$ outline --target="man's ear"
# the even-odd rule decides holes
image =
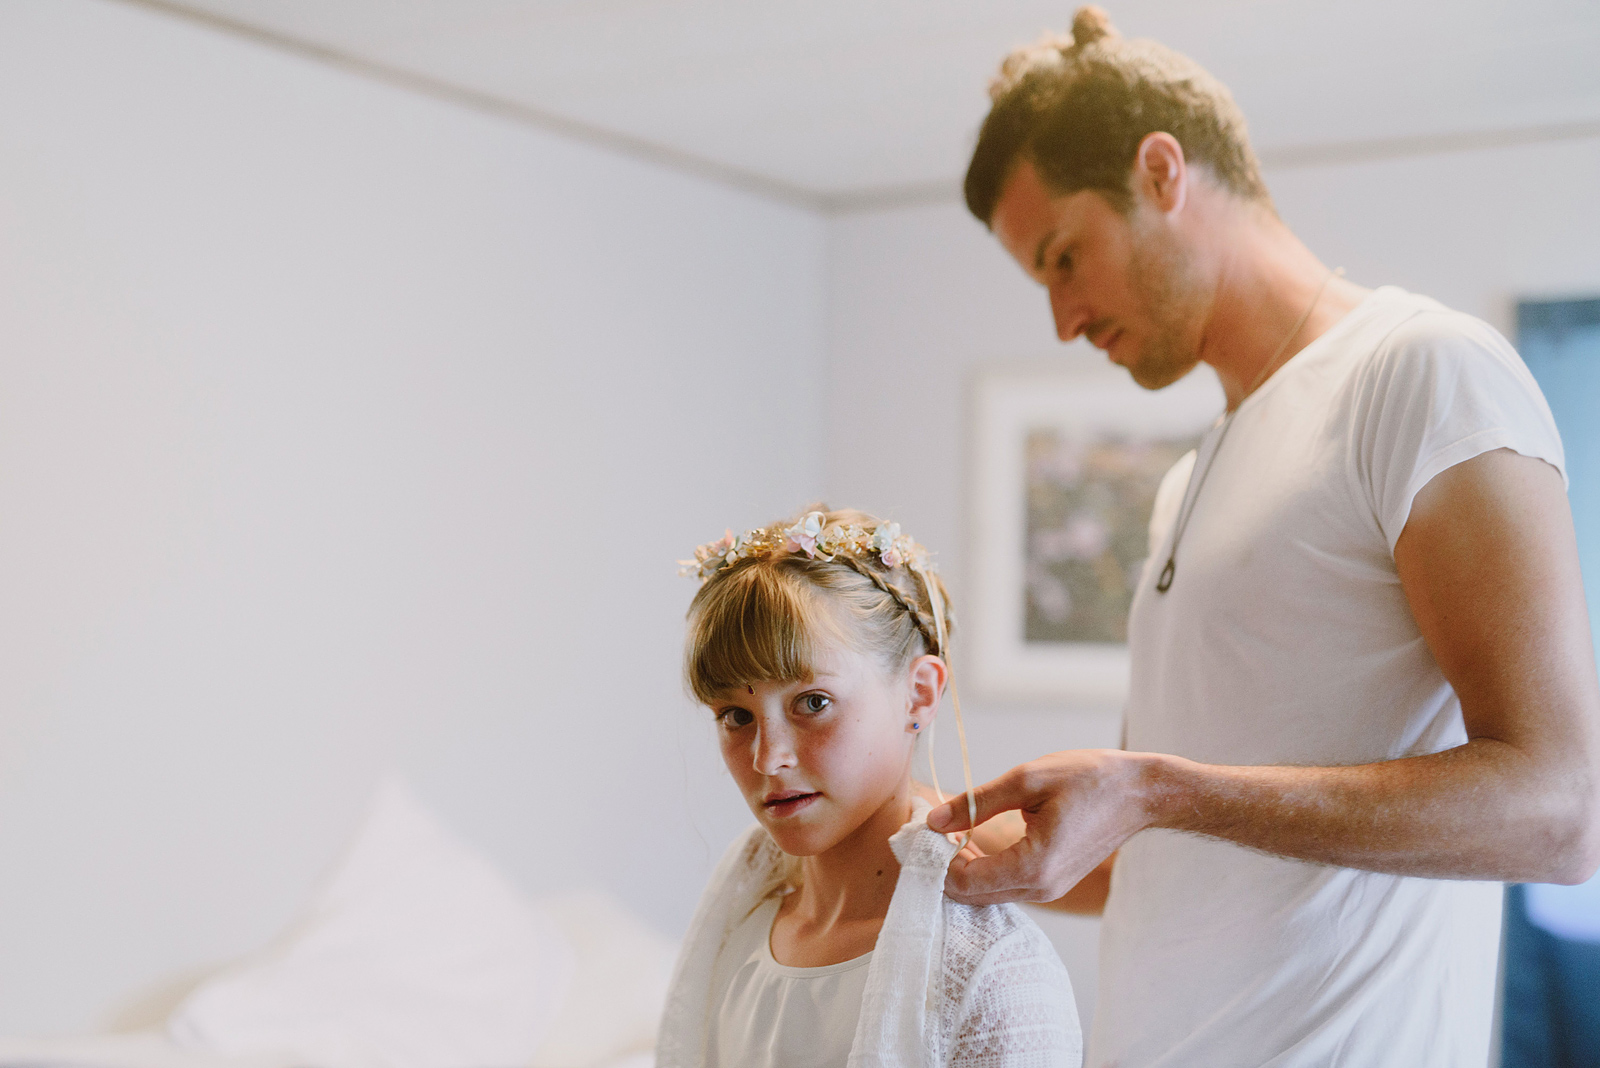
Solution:
[[[1137,148],[1131,180],[1131,184],[1135,191],[1165,215],[1182,210],[1186,199],[1188,174],[1186,161],[1182,147],[1171,134],[1159,131],[1146,135]]]
[[[927,727],[937,714],[942,694],[949,677],[949,668],[942,658],[932,655],[924,655],[914,660],[909,667],[910,703],[907,711],[908,721],[917,724],[919,729]]]

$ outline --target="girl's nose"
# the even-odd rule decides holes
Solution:
[[[785,768],[794,766],[795,760],[790,732],[781,728],[762,726],[758,728],[754,759],[754,768],[760,774],[770,776]]]

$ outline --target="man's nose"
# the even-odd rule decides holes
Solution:
[[[1090,318],[1084,306],[1078,302],[1061,286],[1051,286],[1048,291],[1052,313],[1058,337],[1062,342],[1069,342],[1079,337],[1083,332]]]
[[[764,724],[758,727],[753,768],[760,774],[770,776],[787,767],[793,766],[795,762],[790,732],[781,726]]]

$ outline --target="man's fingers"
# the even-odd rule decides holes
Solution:
[[[1021,790],[1019,769],[1014,768],[996,779],[973,790],[978,824],[1001,812],[1018,808],[1032,799]],[[972,826],[965,792],[930,810],[927,820],[929,827],[940,832],[963,831]]]
[[[974,858],[958,857],[952,862],[946,876],[945,893],[953,899],[964,904],[983,905],[1007,902],[1049,900],[1051,896],[1038,885],[1037,873],[1031,870],[1032,851],[1024,848],[1024,842],[998,854]]]
[[[957,894],[947,890],[947,896],[958,903],[973,906],[984,906],[1013,903],[1036,903],[1045,899],[1022,890],[1016,890],[998,893],[971,896]]]

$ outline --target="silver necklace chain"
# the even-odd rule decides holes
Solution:
[[[1175,577],[1177,550],[1206,479],[1212,469],[1234,419],[1244,400],[1254,393],[1266,379],[1292,341],[1305,326],[1330,282],[1336,276],[1342,276],[1345,270],[1341,266],[1329,272],[1298,321],[1240,398],[1240,403],[1225,415],[1216,444],[1197,478],[1191,474],[1192,491],[1186,487],[1183,507],[1178,519],[1170,552],[1155,587],[1158,593],[1168,592]]]

